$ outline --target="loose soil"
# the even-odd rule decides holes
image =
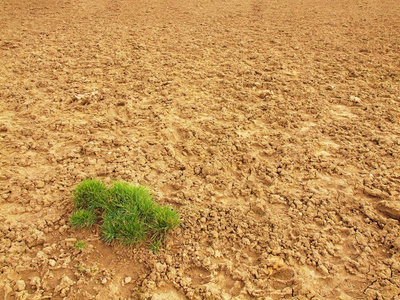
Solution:
[[[400,1],[394,0],[301,0],[163,0],[0,0],[0,299],[400,299]],[[77,230],[70,228],[68,219],[73,207],[71,190],[85,178],[97,178],[107,182],[118,179],[151,185],[156,200],[180,211],[182,223],[155,254],[145,246],[134,249],[104,243],[97,229]],[[75,246],[76,241],[86,241],[86,250]]]

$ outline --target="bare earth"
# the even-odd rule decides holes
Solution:
[[[400,1],[394,0],[192,0],[0,0],[0,299],[383,299],[400,299]],[[85,178],[98,178],[107,182],[120,179],[151,185],[158,202],[171,205],[181,213],[182,224],[155,254],[145,247],[134,249],[106,244],[100,240],[98,230],[76,230],[69,227],[69,215],[73,209],[71,190]],[[75,249],[77,240],[87,241],[87,250]]]

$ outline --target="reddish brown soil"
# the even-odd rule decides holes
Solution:
[[[247,0],[143,1],[121,0],[0,0],[0,298],[5,299],[251,299],[400,299],[400,1],[394,0]],[[135,249],[108,245],[100,241],[96,229],[85,231],[70,229],[68,217],[72,210],[71,191],[84,178],[121,179],[151,185],[157,201],[171,205],[180,211],[183,222],[155,255],[145,246]],[[87,241],[87,250],[75,249],[75,240]]]

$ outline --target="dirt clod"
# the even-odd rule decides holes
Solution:
[[[377,205],[377,209],[381,212],[390,217],[395,219],[400,220],[400,202],[396,201],[390,201],[382,200],[384,201],[380,201]]]
[[[25,281],[23,280],[17,280],[15,284],[15,287],[16,291],[20,292],[24,290],[25,290],[26,286]]]

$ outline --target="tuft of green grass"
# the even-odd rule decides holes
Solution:
[[[86,241],[85,241],[80,240],[76,241],[74,245],[75,249],[86,250]]]
[[[152,229],[155,235],[157,236],[161,236],[165,235],[169,231],[175,229],[180,223],[180,221],[178,213],[170,208],[171,207],[166,207],[158,206],[155,212],[156,214],[154,219],[154,223],[152,225]]]
[[[123,209],[135,214],[138,214],[140,218],[148,219],[153,217],[153,212],[155,205],[150,190],[145,186],[140,185],[136,185],[126,182],[114,182],[113,187],[108,190],[109,195],[113,200],[111,204],[111,209],[114,209],[116,207]]]
[[[162,241],[162,239],[160,238],[156,239],[152,239],[150,242],[150,248],[153,252],[154,253],[158,253],[159,248]]]
[[[77,209],[97,209],[102,208],[106,205],[107,199],[107,189],[106,185],[98,180],[88,179],[83,181],[74,189],[73,194],[74,198],[73,199],[74,204]]]
[[[114,182],[109,189],[100,181],[90,179],[81,182],[75,189],[73,193],[75,206],[76,211],[71,216],[71,225],[80,228],[93,225],[97,219],[102,219],[99,226],[102,234],[102,239],[108,243],[116,241],[129,246],[135,246],[143,242],[149,241],[150,246],[153,251],[158,251],[159,246],[166,235],[180,224],[180,218],[178,213],[169,207],[162,206],[153,200],[152,194],[148,187],[127,182]]]
[[[96,222],[96,215],[93,210],[87,209],[79,209],[75,211],[74,211],[70,217],[70,221],[72,226],[78,228],[82,228],[89,227],[93,226]]]
[[[126,245],[134,246],[145,239],[146,235],[146,231],[144,222],[137,217],[137,213],[134,211],[128,211],[123,207],[118,207],[107,212],[104,216],[104,221],[101,227],[105,242],[111,243],[115,239]]]

